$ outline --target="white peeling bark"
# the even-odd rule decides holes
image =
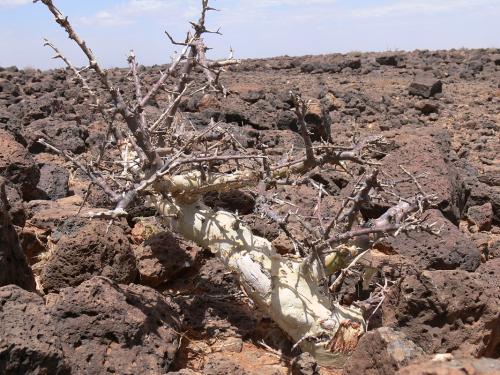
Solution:
[[[361,313],[358,309],[343,307],[337,304],[331,305],[318,284],[318,264],[313,264],[308,272],[301,273],[301,260],[282,257],[268,240],[252,234],[251,230],[246,226],[233,214],[222,211],[215,212],[199,201],[189,202],[174,199],[173,204],[158,197],[151,200],[161,214],[171,218],[172,227],[185,237],[217,254],[227,267],[237,274],[241,283],[248,295],[261,310],[269,315],[295,342],[300,342],[301,349],[312,353],[320,364],[340,367],[356,345],[359,337],[364,331],[365,324]]]

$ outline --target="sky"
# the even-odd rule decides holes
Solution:
[[[268,57],[286,55],[295,56],[356,51],[371,51],[464,48],[500,48],[500,0],[211,0],[210,5],[220,10],[210,13],[207,19],[208,28],[214,30],[220,29],[223,35],[206,35],[207,44],[214,49],[208,52],[209,58],[227,58],[231,47],[236,58]],[[129,50],[134,49],[139,63],[147,65],[169,63],[180,47],[171,46],[164,33],[165,29],[178,39],[183,39],[189,27],[188,22],[198,18],[201,0],[53,0],[56,5],[69,19],[78,33],[93,50],[101,64],[106,67],[125,66]],[[77,66],[85,66],[85,58],[66,36],[64,31],[54,22],[48,9],[40,2],[35,3],[31,0],[0,0],[0,66],[34,67],[43,69],[61,67],[63,62],[51,58],[53,54],[47,47],[43,47],[43,38],[48,38]]]

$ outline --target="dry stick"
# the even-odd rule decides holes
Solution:
[[[136,61],[136,57],[134,52],[135,51],[131,50],[127,61],[128,61],[133,78],[134,82],[136,99],[139,103],[142,99],[142,86],[139,77],[137,69],[138,65]],[[147,123],[144,111],[141,107],[139,110],[139,120],[143,129],[147,129]],[[144,152],[140,152],[138,145],[134,142],[132,142],[135,149],[141,161],[141,165],[144,165],[146,161]]]
[[[348,229],[351,228],[356,214],[359,210],[362,204],[369,200],[369,194],[372,189],[378,185],[377,177],[379,172],[376,168],[369,176],[367,176],[363,184],[355,196],[350,198],[348,202],[353,202],[348,210],[344,210],[345,206],[339,213],[336,217],[334,217],[328,225],[323,237],[326,239],[330,235],[331,231],[336,224],[342,221],[346,218],[348,219]]]
[[[121,196],[111,189],[101,176],[99,176],[86,167],[76,159],[72,157],[66,152],[48,143],[42,138],[37,142],[48,148],[61,155],[66,159],[71,162],[89,176],[92,182],[102,188],[105,193],[110,197],[113,202],[118,202],[121,200]]]
[[[152,132],[156,130],[166,119],[170,119],[168,127],[170,127],[171,122],[174,118],[174,113],[178,107],[190,84],[186,84],[182,92],[174,94],[174,99],[169,106],[151,126],[150,125],[149,131]]]
[[[154,95],[158,91],[165,81],[172,73],[182,60],[186,58],[186,61],[181,72],[180,77],[174,90],[173,99],[167,115],[165,115],[166,119],[165,124],[167,128],[170,128],[179,105],[180,101],[179,97],[185,92],[185,88],[188,82],[189,77],[194,66],[197,53],[197,44],[204,43],[200,40],[203,33],[207,32],[205,25],[205,20],[206,12],[213,9],[208,6],[208,0],[202,0],[202,10],[200,18],[197,23],[190,22],[195,31],[194,35],[188,35],[184,43],[175,42],[168,32],[165,32],[167,36],[173,44],[185,46],[182,52],[170,66],[166,73],[163,73],[158,81],[143,99],[140,103],[141,108],[147,103],[150,97]]]
[[[207,66],[206,53],[207,48],[202,38],[199,38],[196,42],[196,47],[199,65],[201,66],[204,73],[207,78],[209,87],[213,88],[217,92],[221,92],[226,96],[226,91],[225,87],[220,84],[219,79],[219,72],[215,73]]]
[[[187,55],[191,48],[190,44],[191,44],[193,40],[192,38],[187,42],[185,43],[185,47],[179,56],[178,55],[174,62],[170,64],[170,65],[166,72],[161,72],[160,78],[156,82],[142,99],[139,103],[139,107],[142,108],[155,96],[158,91],[164,84],[168,77],[170,77],[178,66],[181,61],[187,58]]]
[[[346,277],[349,270],[357,264],[357,262],[371,249],[366,249],[357,255],[351,262],[348,266],[340,271],[340,274],[331,285],[330,287],[330,291],[336,291],[342,284]]]
[[[125,102],[120,90],[112,85],[108,78],[107,72],[102,69],[98,63],[91,49],[87,46],[85,41],[80,38],[76,33],[67,18],[56,8],[51,0],[35,0],[35,2],[40,1],[45,5],[54,16],[56,21],[67,33],[69,38],[75,42],[86,56],[89,62],[89,66],[98,74],[100,80],[112,97],[114,105],[126,121],[127,125],[136,138],[138,144],[143,150],[147,157],[149,162],[153,167],[157,167],[162,164],[162,160],[156,152],[151,142],[147,133],[147,129],[143,128],[138,117],[136,112]]]
[[[297,94],[291,92],[290,94],[294,102],[294,110],[297,117],[300,128],[300,132],[305,144],[306,154],[306,163],[315,167],[316,163],[312,143],[307,127],[305,120],[305,118],[307,111],[307,106],[303,99]]]

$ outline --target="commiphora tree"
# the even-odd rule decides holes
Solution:
[[[207,47],[202,36],[210,32],[205,25],[206,16],[212,9],[206,0],[201,0],[201,14],[182,43],[166,33],[171,42],[183,48],[152,85],[143,85],[134,52],[129,55],[130,76],[135,88],[132,100],[126,100],[118,86],[111,82],[105,69],[101,67],[92,51],[74,30],[68,19],[57,9],[52,0],[34,0],[43,3],[88,59],[88,66],[79,70],[49,40],[45,42],[72,72],[86,93],[89,102],[100,114],[107,125],[107,133],[97,155],[88,161],[83,161],[41,139],[41,144],[64,157],[87,175],[92,185],[105,191],[115,208],[95,210],[89,216],[113,219],[129,215],[131,206],[150,205],[168,221],[171,228],[186,238],[215,253],[237,276],[242,287],[256,306],[275,321],[301,349],[314,355],[321,364],[338,365],[353,350],[366,327],[362,309],[356,306],[344,307],[335,300],[333,292],[338,289],[349,272],[380,238],[422,226],[418,215],[429,205],[429,197],[421,190],[417,196],[404,199],[399,197],[385,213],[376,219],[364,220],[360,212],[362,205],[370,203],[384,187],[379,181],[377,162],[370,157],[375,149],[385,143],[382,137],[370,137],[354,140],[350,147],[338,147],[328,139],[319,144],[313,144],[305,120],[309,105],[298,93],[290,92],[304,145],[304,149],[290,155],[286,161],[278,161],[266,154],[265,146],[252,153],[244,149],[222,123],[211,122],[203,130],[188,126],[180,114],[179,105],[184,98],[200,91],[225,95],[229,94],[218,78],[226,66],[240,63],[232,57],[222,61],[213,61],[206,58]],[[313,226],[298,213],[290,212],[283,216],[272,210],[274,188],[279,185],[308,183],[310,174],[319,168],[339,167],[347,171],[354,170],[355,165],[361,166],[364,171],[354,184],[353,192],[326,221],[327,225]],[[237,213],[211,209],[203,201],[204,194],[251,187],[258,190],[255,211],[277,223],[293,244],[297,254],[280,255],[270,241],[254,234]],[[148,122],[144,110],[161,90],[169,92],[169,102],[157,119]],[[113,160],[117,170],[101,169],[101,163],[111,155],[107,151],[114,147],[119,150],[119,160]],[[295,238],[287,225],[293,220],[304,227],[305,239]],[[192,77],[193,71],[202,69],[207,81],[197,87]],[[100,88],[91,87],[83,72],[88,70],[100,80]],[[376,307],[384,293],[379,290],[370,301]],[[409,173],[408,178],[418,183]]]

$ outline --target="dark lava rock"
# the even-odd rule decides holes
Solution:
[[[442,82],[434,77],[430,75],[417,75],[409,87],[409,94],[411,95],[420,96],[426,98],[428,98],[442,92]]]
[[[147,285],[155,287],[169,280],[175,275],[184,270],[192,266],[198,254],[201,250],[197,245],[178,237],[171,233],[165,232],[152,235],[139,246],[134,248],[134,252],[140,277],[141,284]]]
[[[442,144],[435,142],[436,138],[428,134],[427,131],[415,134],[405,133],[405,136],[398,138],[398,148],[382,159],[383,167],[381,168],[384,174],[391,177],[391,181],[398,181],[394,190],[401,196],[407,198],[416,196],[419,192],[417,186],[405,173],[400,166],[415,176],[426,194],[435,196],[434,202],[447,218],[453,222],[458,224],[466,199],[466,191],[461,176],[452,164],[447,162],[448,152],[446,141]],[[390,201],[391,197],[386,195],[386,200]],[[387,209],[390,205],[385,205],[383,209]]]
[[[37,188],[45,197],[49,199],[54,200],[66,197],[68,194],[68,190],[69,174],[66,168],[61,167],[56,164],[46,163],[48,164],[42,164],[40,168],[40,179],[38,183]]]
[[[496,359],[484,358],[475,359],[477,358],[465,357],[467,358],[453,358],[449,360],[433,360],[419,361],[406,367],[397,372],[397,375],[496,375],[500,373],[500,360]]]
[[[28,292],[14,285],[10,285],[0,288],[0,325],[1,329],[0,340],[0,373],[6,375],[29,374],[54,374],[59,375],[72,373],[71,368],[65,360],[61,341],[55,328],[51,321],[51,317],[45,305],[44,299],[35,293]]]
[[[37,195],[36,188],[39,178],[39,170],[27,149],[17,142],[12,135],[4,130],[0,130],[0,176],[5,178],[15,185],[19,186],[25,200],[34,199]]]
[[[255,203],[255,198],[250,193],[239,190],[230,190],[225,192],[211,192],[204,195],[203,199],[205,204],[212,208],[216,209],[220,209],[232,212],[237,212],[240,214],[244,215],[252,213],[254,211]]]
[[[41,275],[41,282],[45,291],[55,291],[68,286],[76,286],[95,275],[108,277],[116,282],[125,284],[134,281],[137,274],[137,270],[134,255],[127,237],[123,230],[120,226],[108,223],[104,220],[70,219],[60,226],[53,236],[57,243],[49,258],[45,261]]]
[[[382,327],[364,334],[361,338],[355,350],[344,366],[343,375],[371,374],[369,375],[394,375],[397,370],[407,365],[412,361],[424,355],[423,350],[410,340],[402,333],[386,327]]]
[[[5,183],[5,190],[9,209],[9,213],[11,217],[12,224],[19,227],[24,227],[26,220],[28,214],[23,201],[22,195],[18,187],[9,183]]]
[[[11,222],[9,211],[9,207],[5,191],[5,180],[0,177],[0,286],[11,284],[15,284],[27,290],[35,290],[35,281],[31,270],[27,262],[25,255],[20,246],[17,234]]]
[[[167,372],[174,359],[179,343],[179,332],[180,327],[178,307],[168,298],[150,288],[136,285],[119,285],[106,278],[95,277],[74,288],[65,288],[58,294],[48,294],[45,301],[38,294],[27,292],[15,286],[0,287],[0,324],[2,331],[0,338],[0,373],[9,374],[162,374]]]
[[[211,357],[205,365],[203,369],[203,375],[220,375],[224,374],[239,375],[252,375],[246,371],[242,366],[230,359],[221,357]]]
[[[167,372],[174,359],[178,347],[179,333],[178,307],[169,299],[149,287],[134,285],[118,285],[106,278],[95,277],[74,288],[65,288],[58,294],[49,295],[47,304],[54,326],[63,345],[63,350],[67,361],[75,373],[88,374],[158,374]]]
[[[440,270],[436,271],[425,271],[404,277],[391,291],[382,305],[383,317],[383,325],[398,329],[428,354],[439,353],[452,353],[458,355],[465,355],[495,357],[500,351],[500,290],[491,286],[491,281],[482,275],[461,270]]]
[[[401,59],[401,57],[397,55],[385,55],[381,56],[375,58],[376,62],[381,65],[394,66],[398,66],[399,63]]]
[[[280,130],[289,129],[293,131],[297,131],[298,130],[297,119],[296,115],[291,111],[281,111],[279,114],[277,121],[276,127]]]
[[[421,101],[420,101],[415,104],[415,108],[423,114],[425,115],[429,115],[434,113],[438,113],[439,109],[439,107],[437,103],[427,100],[423,100]]]
[[[439,234],[433,234],[428,231],[413,231],[405,233],[401,233],[397,236],[384,239],[376,246],[383,251],[391,253],[395,252],[411,261],[418,269],[423,270],[427,269],[434,270],[440,269],[445,270],[455,269],[459,268],[468,271],[473,271],[480,265],[481,257],[479,250],[473,241],[443,216],[439,210],[432,209],[425,212],[423,225],[430,225],[434,223],[433,229],[441,231]]]
[[[298,356],[293,359],[291,364],[292,366],[292,375],[320,375],[319,367],[316,361],[312,355],[306,352],[304,352]]]
[[[488,202],[484,204],[479,206],[473,206],[468,209],[467,214],[467,218],[471,224],[476,225],[479,231],[487,231],[491,229],[493,216],[493,210],[491,202]]]
[[[75,121],[66,121],[46,119],[41,119],[31,122],[29,125],[25,126],[22,133],[28,145],[30,152],[37,153],[44,151],[51,151],[44,149],[46,148],[37,141],[41,138],[43,138],[49,143],[62,150],[70,151],[74,153],[81,153],[85,151],[86,147],[84,140],[86,139],[88,135],[86,131],[82,130]]]

